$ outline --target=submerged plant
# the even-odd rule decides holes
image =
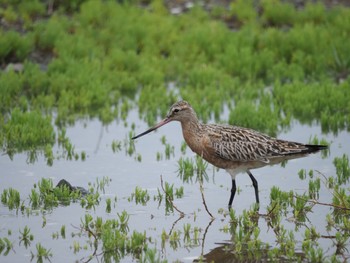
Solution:
[[[350,178],[350,170],[349,159],[347,155],[345,154],[341,157],[335,157],[333,161],[333,165],[334,164],[336,168],[337,182],[339,184],[344,184],[348,182]]]
[[[184,195],[184,188],[182,185],[180,188],[176,188],[175,190],[175,194],[176,198],[182,198]]]
[[[163,136],[162,135],[161,142],[165,147],[165,157],[166,159],[170,159],[171,155],[174,156],[174,148],[175,150],[174,146],[172,146],[166,142],[166,138],[167,137]]]
[[[161,260],[161,258],[156,248],[150,249],[152,248],[149,248],[142,252],[141,256],[140,254],[139,262],[142,263],[146,263],[150,262],[155,263],[165,263],[168,261],[166,260]]]
[[[149,195],[147,190],[144,190],[137,186],[136,187],[134,191],[129,199],[129,201],[135,200],[136,204],[140,204],[139,203],[145,206],[150,199],[150,195]]]
[[[34,238],[33,234],[30,233],[30,228],[27,226],[25,226],[23,230],[24,231],[19,231],[20,235],[21,233],[20,240],[20,244],[23,243],[26,249],[29,245],[30,246],[32,240],[33,242]]]
[[[113,153],[115,153],[121,151],[122,143],[122,142],[117,140],[113,140],[112,143],[112,147],[111,145]]]
[[[62,225],[61,229],[60,230],[61,237],[64,239],[66,238],[66,229],[65,225]]]
[[[92,184],[89,192],[82,188],[78,187],[72,187],[69,183],[65,184],[58,184],[55,188],[51,179],[42,178],[31,190],[28,198],[29,202],[27,205],[26,200],[22,200],[18,191],[12,188],[4,189],[1,195],[1,202],[11,210],[14,209],[19,209],[22,213],[26,212],[28,215],[32,213],[36,210],[51,210],[60,205],[68,205],[72,202],[80,201],[82,207],[89,209],[93,208],[100,203],[100,191],[104,191],[105,186],[109,183],[110,179],[106,177],[96,180],[96,183]]]
[[[13,244],[12,243],[7,237],[2,237],[4,238],[0,238],[0,255],[2,255],[7,256],[12,248],[13,248]]]
[[[148,249],[146,233],[144,231],[143,233],[135,231],[129,234],[129,227],[128,225],[129,215],[125,210],[121,213],[118,213],[118,219],[103,220],[100,216],[95,219],[87,213],[81,221],[80,231],[88,233],[90,239],[92,239],[92,244],[93,254],[88,258],[103,256],[104,260],[114,260],[118,261],[128,255],[131,255],[138,258]],[[96,252],[100,250],[99,254]]]
[[[41,243],[37,243],[36,246],[36,254],[35,254],[32,252],[31,251],[32,261],[35,257],[37,260],[37,262],[44,262],[42,261],[46,260],[50,261],[50,259],[53,255],[51,251],[51,249],[46,249],[43,245],[42,247]]]
[[[1,201],[3,204],[8,206],[10,210],[14,209],[18,209],[20,206],[21,199],[20,198],[20,193],[16,190],[12,188],[8,188],[10,189],[4,189],[1,195]]]
[[[179,176],[183,181],[188,183],[193,181],[193,177],[196,176],[196,181],[203,181],[203,179],[209,180],[208,179],[208,175],[207,177],[206,171],[208,164],[204,159],[198,156],[195,157],[195,163],[192,158],[186,158],[180,157],[180,158],[178,162],[178,172]]]
[[[316,178],[315,180],[310,180],[309,183],[309,198],[314,199],[318,199],[319,197],[319,192],[321,187],[321,183],[320,178]]]
[[[188,182],[193,179],[192,178],[194,174],[194,169],[192,159],[187,158],[183,158],[181,157],[178,162],[178,168],[180,179],[181,177],[184,182]]]
[[[167,214],[174,211],[174,207],[172,201],[173,203],[174,197],[174,193],[173,189],[174,185],[172,184],[171,186],[170,184],[166,182],[165,185],[165,204],[165,208],[166,214]]]
[[[112,199],[108,198],[106,200],[106,212],[109,213],[111,212],[111,200]]]
[[[117,216],[118,214],[119,223],[119,227],[121,231],[127,233],[129,231],[128,222],[130,217],[128,213],[124,210],[125,211],[121,211],[123,212],[119,214],[118,212]]]

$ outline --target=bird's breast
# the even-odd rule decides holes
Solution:
[[[220,157],[216,155],[215,150],[213,146],[209,137],[205,133],[197,134],[193,134],[193,132],[184,130],[183,134],[185,141],[191,150],[200,156],[208,162],[220,168],[226,168],[227,165],[226,160],[221,160],[221,158]]]

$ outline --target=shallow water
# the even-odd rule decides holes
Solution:
[[[190,262],[229,241],[232,237],[222,229],[229,224],[229,218],[219,213],[219,209],[226,210],[231,184],[230,178],[224,170],[214,171],[213,166],[208,166],[209,181],[204,183],[204,195],[209,209],[216,219],[212,221],[204,209],[198,183],[184,183],[177,175],[177,161],[182,155],[180,147],[183,140],[179,123],[171,123],[150,134],[139,139],[135,143],[136,153],[142,155],[142,162],[137,161],[135,157],[127,155],[123,146],[121,151],[113,153],[111,146],[113,140],[123,141],[131,129],[120,122],[105,127],[97,120],[78,121],[75,126],[67,128],[67,135],[75,146],[75,152],[86,151],[87,157],[85,161],[77,161],[55,160],[52,167],[48,167],[43,157],[33,164],[26,164],[27,154],[17,154],[12,161],[5,155],[0,156],[0,192],[11,187],[20,191],[22,200],[29,196],[30,190],[41,178],[52,178],[55,185],[61,179],[65,179],[75,186],[88,187],[88,182],[95,182],[97,178],[109,177],[113,181],[106,187],[99,206],[94,210],[87,211],[94,217],[114,218],[125,209],[130,215],[129,226],[130,230],[146,231],[147,236],[151,237],[161,256],[171,262],[178,260],[182,262]],[[91,249],[82,249],[76,254],[73,250],[73,242],[78,241],[82,247],[88,239],[87,237],[71,237],[71,233],[77,233],[82,219],[87,212],[77,202],[67,206],[61,206],[50,211],[40,212],[29,216],[23,215],[0,204],[0,237],[7,237],[12,241],[14,246],[7,256],[0,255],[1,262],[30,262],[31,252],[36,253],[35,243],[41,243],[53,253],[52,262],[71,262],[77,260],[86,260],[92,253]],[[335,176],[335,169],[332,163],[334,158],[347,154],[350,144],[350,134],[342,131],[337,135],[322,135],[318,125],[311,127],[295,123],[290,131],[280,134],[279,138],[308,143],[310,137],[316,135],[320,138],[325,138],[331,142],[329,157],[322,159],[319,153],[306,158],[289,161],[285,168],[278,165],[252,171],[258,181],[261,201],[260,212],[264,214],[269,203],[270,188],[274,185],[285,191],[294,190],[300,193],[307,192],[309,180],[299,180],[298,173],[299,169],[316,170],[327,176]],[[164,202],[158,207],[158,201],[153,201],[153,197],[161,187],[160,178],[161,174],[164,181],[173,184],[177,188],[184,185],[184,198],[175,199],[175,205],[186,214],[181,220],[177,212],[166,216]],[[167,233],[176,230],[183,231],[183,226],[188,223],[200,229],[199,242],[190,246],[180,240],[179,247],[173,249],[168,242],[161,248],[161,236],[163,229]],[[233,205],[237,216],[245,209],[249,209],[255,200],[254,192],[249,177],[242,174],[237,177],[237,186],[242,190],[236,195]],[[325,232],[324,215],[331,210],[327,207],[319,207],[308,216],[310,221],[321,233]],[[146,189],[152,198],[145,206],[127,201],[136,186]],[[165,153],[160,138],[165,135],[168,143],[175,147],[175,155],[168,160],[157,161],[157,152]],[[263,218],[259,218],[260,239],[273,245],[275,236]],[[27,224],[35,238],[28,249],[19,244],[19,233]],[[148,128],[144,122],[138,120],[136,111],[130,111],[128,120],[137,123],[135,130],[138,134]],[[111,212],[107,214],[105,200],[109,197],[117,197],[117,201]],[[322,187],[319,201],[330,202],[331,194]],[[62,225],[66,225],[66,238],[59,237],[54,239],[51,235],[60,231]],[[321,239],[320,244],[324,249],[332,246],[332,240]],[[294,229],[296,225],[285,220],[286,229]],[[296,240],[302,240],[303,231],[295,232]],[[185,156],[195,156],[188,147]],[[121,261],[128,262],[133,258],[127,257]],[[47,224],[43,226],[44,216]],[[8,229],[13,233],[8,236]],[[301,249],[302,244],[296,244]]]

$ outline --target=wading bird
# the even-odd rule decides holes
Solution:
[[[182,128],[183,136],[187,144],[191,149],[194,152],[216,167],[224,169],[231,175],[232,181],[231,193],[228,206],[231,208],[236,190],[236,175],[243,172],[247,173],[252,181],[255,192],[256,203],[259,203],[259,198],[258,185],[257,181],[250,171],[250,170],[270,165],[274,165],[286,160],[303,157],[309,154],[328,148],[326,145],[312,145],[277,139],[248,128],[218,124],[206,124],[200,123],[195,112],[189,103],[185,101],[179,101],[172,105],[165,119],[146,131],[132,138],[136,139],[155,130],[160,127],[172,121],[180,121]]]

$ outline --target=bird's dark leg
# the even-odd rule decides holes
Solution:
[[[231,209],[233,200],[236,192],[236,184],[235,179],[232,179],[232,184],[231,193],[228,206],[229,210]]]
[[[253,186],[255,190],[255,193],[256,201],[259,205],[259,198],[258,187],[258,183],[257,181],[249,170],[247,172],[249,176],[252,181]]]

